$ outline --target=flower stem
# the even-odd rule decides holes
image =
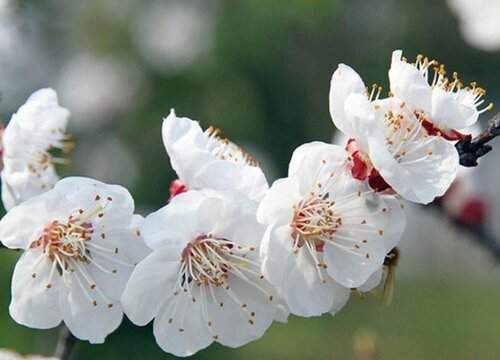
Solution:
[[[68,360],[73,349],[76,342],[76,338],[72,335],[67,326],[63,324],[60,329],[60,331],[57,345],[53,356],[59,359],[64,360]]]
[[[482,248],[490,254],[493,258],[497,264],[500,263],[500,242],[487,228],[483,223],[483,225],[471,226],[464,224],[457,220],[450,217],[438,203],[434,203],[432,207],[436,210],[442,213],[447,219],[451,223],[458,229],[463,232],[469,235],[468,239],[473,243]]]

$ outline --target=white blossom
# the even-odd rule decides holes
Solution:
[[[127,112],[131,112],[135,107],[139,106],[143,96],[138,96],[143,89],[145,81],[141,68],[132,60],[124,55],[114,57],[99,55],[89,52],[83,52],[68,60],[62,67],[58,73],[57,85],[62,102],[72,110],[72,123],[77,128],[83,130],[95,129]]]
[[[500,16],[500,2],[497,0],[447,0],[448,5],[457,16],[460,23],[460,29],[463,39],[472,46],[480,50],[493,52],[500,50],[500,24],[498,20]]]
[[[492,103],[481,109],[478,108],[484,103],[483,96],[486,91],[472,82],[469,87],[463,85],[455,71],[451,78],[447,77],[444,65],[420,55],[417,57],[417,61],[413,64],[408,63],[402,56],[402,50],[395,50],[392,55],[391,67],[389,73],[391,92],[394,96],[405,101],[405,105],[410,109],[423,124],[427,131],[433,135],[437,134],[452,140],[460,139],[460,134],[455,131],[466,128],[477,122],[480,114],[492,108]]]
[[[456,176],[459,163],[457,152],[452,143],[441,136],[429,133],[423,123],[423,119],[415,113],[416,100],[412,104],[404,98],[394,96],[384,99],[379,99],[379,91],[374,90],[367,96],[365,85],[357,73],[348,66],[341,64],[332,76],[330,95],[330,112],[334,123],[338,129],[351,139],[347,149],[353,156],[355,164],[353,175],[359,179],[368,178],[371,186],[379,190],[383,190],[389,187],[408,200],[425,204],[444,194]],[[415,93],[421,88],[415,86]],[[416,94],[412,99],[420,99]]]
[[[147,255],[148,251],[137,229],[143,218],[134,214],[134,202],[128,191],[118,185],[109,185],[87,178],[71,177],[59,181],[53,189],[35,197],[11,209],[0,221],[0,241],[9,248],[25,250],[14,269],[12,281],[12,300],[9,308],[10,314],[15,321],[30,328],[45,329],[56,327],[62,320],[76,338],[96,343],[102,343],[107,335],[116,329],[120,324],[123,314],[119,299],[135,264]]]
[[[178,118],[173,109],[168,117],[164,119],[162,131],[163,141],[173,167],[179,178],[180,182],[173,183],[171,190],[172,197],[181,191],[196,189],[235,190],[242,191],[253,200],[260,201],[269,187],[264,174],[254,159],[242,149],[227,139],[219,137],[219,130],[211,127],[204,132],[197,122],[187,118]]]
[[[400,202],[391,196],[381,196],[368,188],[365,182],[353,179],[351,175],[352,159],[345,150],[335,145],[313,142],[301,146],[293,153],[287,178],[276,180],[259,206],[257,218],[268,227],[261,243],[262,272],[273,284],[282,288],[284,297],[291,312],[303,316],[316,316],[328,312],[337,313],[348,300],[350,289],[364,285],[374,273],[380,270],[386,254],[398,243],[406,223]]]
[[[66,128],[69,116],[69,111],[58,104],[57,94],[51,89],[41,89],[32,94],[13,116],[3,132],[2,141],[2,154],[3,168],[1,173],[2,185],[2,198],[4,205],[7,210],[31,197],[42,193],[52,188],[59,178],[56,172],[54,165],[58,163],[67,163],[67,159],[53,156],[48,150],[55,149],[60,149],[64,154],[74,148],[71,136],[66,134]]]
[[[0,349],[0,360],[59,360],[59,358],[53,357],[48,357],[36,354],[32,354],[25,356],[23,356],[19,354],[14,351],[7,349]]]
[[[283,320],[279,299],[274,289],[260,273],[259,245],[264,229],[256,220],[256,203],[239,194],[233,193],[192,190],[176,196],[169,204],[146,218],[141,228],[145,241],[154,251],[135,268],[122,298],[122,304],[128,317],[137,325],[145,325],[154,318],[154,334],[157,342],[163,350],[178,356],[188,356],[206,347],[215,341],[227,346],[236,347],[260,338],[275,318]]]
[[[194,1],[151,1],[142,5],[132,25],[132,40],[139,53],[155,70],[170,73],[179,73],[195,65],[199,59],[210,54],[213,43],[215,18],[214,3]]]

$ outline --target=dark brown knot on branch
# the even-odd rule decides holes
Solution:
[[[462,140],[458,141],[455,145],[459,155],[459,161],[462,166],[469,167],[474,167],[478,165],[478,159],[492,150],[492,146],[488,144],[491,140],[500,135],[500,113],[497,113],[493,118],[489,120],[487,128],[479,135],[473,138],[469,136]]]

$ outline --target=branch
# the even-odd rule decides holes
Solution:
[[[487,128],[479,135],[472,139],[470,136],[462,140],[458,141],[455,145],[459,155],[459,160],[461,165],[467,167],[474,167],[478,165],[478,159],[492,150],[492,146],[488,144],[491,140],[500,135],[500,113],[497,113],[493,118],[489,120]]]
[[[434,203],[433,208],[440,212],[458,229],[468,234],[468,239],[485,250],[491,254],[497,263],[500,263],[500,242],[488,231],[484,225],[472,226],[464,224],[458,220],[450,217],[438,203]]]
[[[76,342],[76,338],[72,335],[67,326],[63,324],[60,329],[60,331],[57,345],[54,353],[54,357],[63,360],[69,359],[72,350]]]

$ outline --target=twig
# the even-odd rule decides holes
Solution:
[[[497,263],[500,263],[500,243],[484,225],[472,226],[464,224],[458,220],[450,217],[438,203],[434,203],[433,208],[445,215],[450,222],[458,229],[466,233],[470,236],[468,238],[475,244],[481,247],[493,256],[493,257]]]
[[[488,144],[491,140],[500,135],[500,113],[497,113],[493,118],[489,120],[487,128],[479,135],[472,139],[468,137],[456,143],[455,146],[458,152],[460,164],[466,167],[474,167],[478,165],[477,160],[492,150],[492,146]]]
[[[59,359],[64,360],[68,360],[72,350],[76,342],[76,338],[72,335],[67,326],[63,324],[60,329],[60,331],[57,345],[53,356]]]

